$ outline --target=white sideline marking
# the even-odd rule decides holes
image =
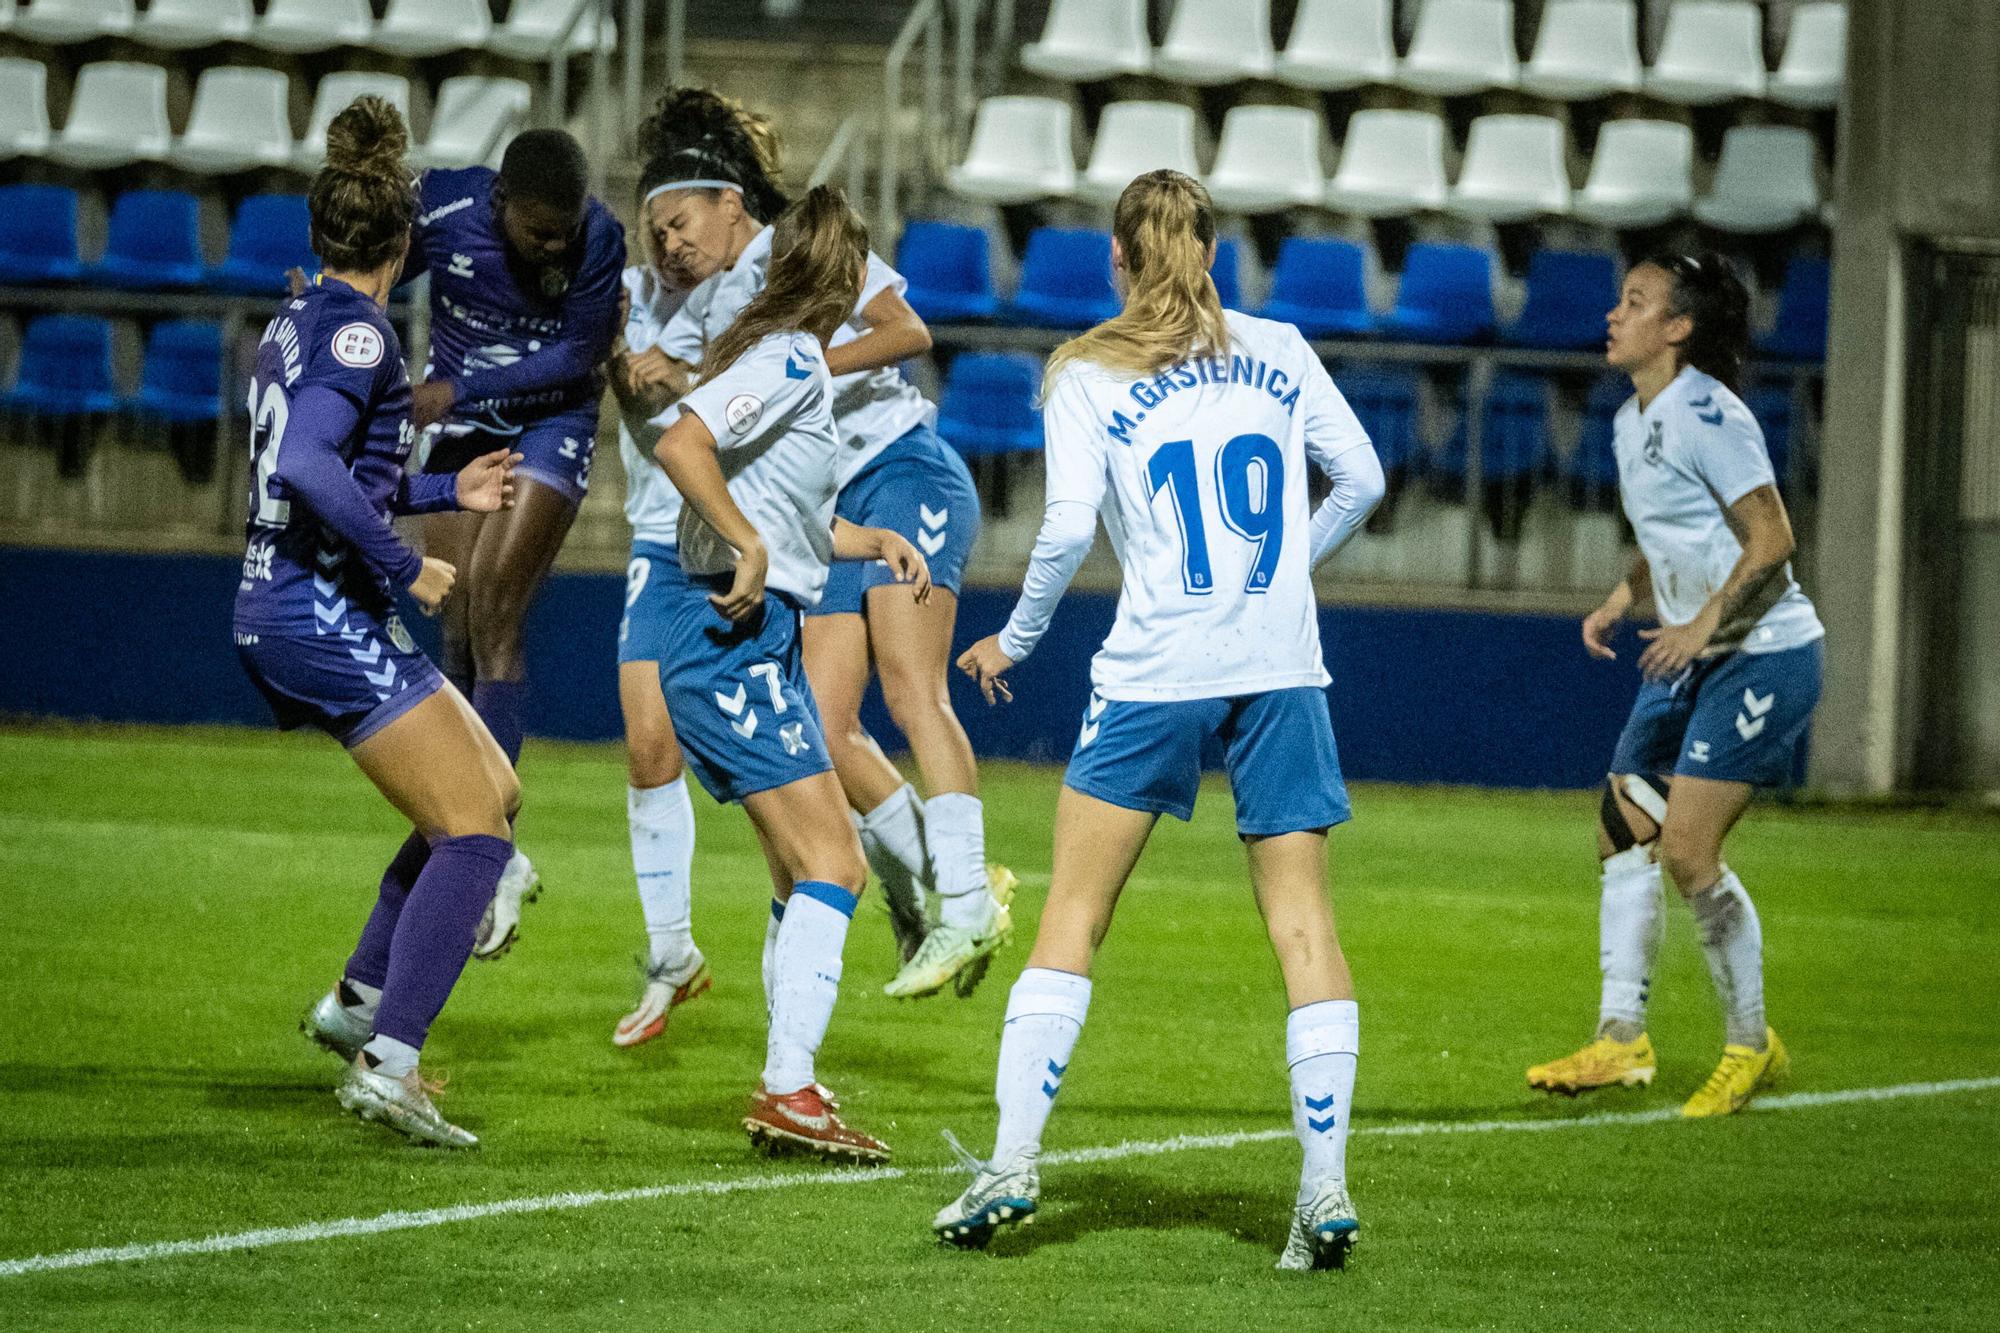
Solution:
[[[222,1234],[197,1239],[81,1249],[0,1262],[0,1277],[249,1249],[434,1227],[495,1217],[580,1209],[609,1204],[678,1197],[717,1196],[801,1187],[832,1187],[960,1172],[954,1164],[908,1168],[872,1168],[833,1174],[797,1173],[678,1183],[609,1191],[568,1192]],[[1681,1119],[1677,1107],[1631,1112],[1605,1112],[1565,1118],[1401,1123],[1361,1126],[1354,1135],[1393,1137],[1553,1131],[1583,1128],[1650,1124]],[[1192,1135],[1046,1153],[1044,1165],[1090,1163],[1241,1146],[1291,1138],[1290,1127],[1208,1135]],[[1759,1113],[2000,1089],[2000,1076],[1774,1096],[1757,1100],[1748,1110]]]

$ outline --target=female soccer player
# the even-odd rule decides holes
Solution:
[[[661,687],[690,767],[717,800],[741,802],[752,821],[771,870],[778,927],[768,966],[769,1029],[766,1066],[744,1122],[754,1143],[797,1146],[825,1157],[886,1161],[887,1145],[843,1124],[815,1077],[814,1060],[837,998],[843,940],[867,874],[800,663],[801,616],[822,595],[830,560],[881,560],[923,600],[931,589],[923,557],[896,532],[852,525],[833,514],[841,447],[833,422],[834,389],[823,351],[852,308],[866,269],[866,232],[838,190],[820,186],[783,212],[773,224],[768,281],[706,353],[701,382],[679,402],[680,415],[660,438],[654,453],[686,504],[678,528],[681,573],[658,630]]]
[[[932,994],[951,984],[968,996],[1011,933],[1012,876],[997,866],[989,883],[976,761],[949,701],[947,671],[961,575],[979,527],[978,500],[965,464],[934,432],[935,410],[894,368],[931,345],[928,330],[903,298],[904,279],[872,253],[861,295],[828,348],[828,368],[836,378],[835,416],[842,443],[839,515],[859,525],[891,527],[924,549],[939,592],[922,605],[892,591],[887,571],[871,563],[837,566],[804,631],[806,670],[828,719],[827,741],[846,797],[859,818],[864,848],[885,888],[905,965],[885,991],[901,998]],[[648,190],[647,211],[669,270],[694,289],[667,329],[662,346],[669,356],[692,367],[764,284],[771,238],[765,223],[783,200],[769,169],[769,135],[748,133],[741,109],[709,92],[670,93],[651,125],[656,159],[675,164],[675,175]],[[873,660],[890,712],[907,737],[931,795],[922,801],[864,730],[858,717]],[[936,927],[928,922],[927,884],[938,896]]]
[[[398,339],[382,310],[404,262],[417,202],[402,160],[408,137],[400,115],[385,100],[364,96],[336,117],[329,129],[327,159],[310,190],[312,245],[324,266],[319,285],[288,301],[262,335],[251,385],[253,471],[246,555],[233,618],[238,656],[284,729],[315,724],[342,742],[365,774],[414,827],[381,880],[377,901],[339,984],[303,1020],[308,1036],[352,1062],[336,1093],[343,1107],[425,1142],[464,1149],[478,1140],[437,1113],[417,1069],[422,1043],[467,960],[474,931],[511,853],[510,824],[520,792],[506,757],[471,707],[414,645],[395,613],[394,593],[405,589],[427,614],[435,612],[454,586],[452,565],[411,551],[389,526],[389,514],[503,510],[511,500],[510,465],[520,458],[500,448],[472,460],[454,477],[406,477],[402,468],[411,448],[410,389]]]
[[[622,227],[605,207],[587,194],[587,164],[577,141],[558,129],[525,131],[508,145],[498,174],[483,166],[425,173],[408,276],[427,269],[431,276],[431,351],[425,381],[413,390],[412,416],[419,429],[443,423],[425,466],[432,472],[452,472],[472,456],[503,446],[523,454],[516,507],[502,515],[432,519],[426,536],[429,549],[464,571],[462,594],[445,616],[445,669],[471,701],[512,762],[519,761],[525,670],[521,635],[526,613],[556,557],[588,485],[602,386],[599,371],[618,332],[620,277],[625,251]],[[520,903],[538,890],[533,866],[518,852],[482,928],[475,956],[493,959],[506,951],[516,935]]]
[[[1790,572],[1793,535],[1759,426],[1735,393],[1748,343],[1747,293],[1725,259],[1707,254],[1663,254],[1634,267],[1608,320],[1607,362],[1630,377],[1636,393],[1621,409],[1613,426],[1622,500],[1641,552],[1627,576],[1582,624],[1583,645],[1594,658],[1616,659],[1608,638],[1616,624],[1650,598],[1660,618],[1637,662],[1644,680],[1612,759],[1599,820],[1601,1001],[1597,1037],[1574,1054],[1527,1070],[1532,1087],[1571,1095],[1603,1086],[1650,1084],[1656,1055],[1645,1030],[1645,1004],[1663,929],[1662,870],[1689,904],[1726,1018],[1724,1056],[1707,1082],[1682,1108],[1691,1117],[1733,1113],[1786,1072],[1789,1057],[1764,1017],[1760,920],[1738,876],[1721,860],[1723,842],[1746,808],[1754,787],[1784,784],[1820,693],[1824,628]]]
[[[1056,349],[1044,378],[1047,469],[1046,511],[1021,599],[1001,633],[976,642],[958,661],[990,700],[1007,693],[1003,674],[1032,651],[1092,541],[1100,511],[1125,573],[1115,625],[1092,665],[1093,688],[1057,807],[1052,882],[1030,961],[1010,994],[996,1077],[997,1145],[962,1196],[937,1214],[932,1227],[948,1243],[975,1248],[1036,1209],[1040,1138],[1088,1009],[1091,965],[1119,896],[1161,812],[1191,816],[1206,739],[1222,741],[1254,890],[1284,977],[1290,1008],[1286,1029],[1294,1119],[1305,1161],[1281,1268],[1338,1267],[1358,1234],[1344,1183],[1345,1147],[1358,1045],[1357,1011],[1325,889],[1327,831],[1350,816],[1329,718],[1311,568],[1338,548],[1383,496],[1384,476],[1365,432],[1296,328],[1223,310],[1209,275],[1216,239],[1214,207],[1201,184],[1174,171],[1151,171],[1130,183],[1115,206],[1113,266],[1126,303],[1120,316]],[[1307,460],[1333,481],[1318,512],[1307,513]]]

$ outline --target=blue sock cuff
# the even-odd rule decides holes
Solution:
[[[785,914],[785,902],[773,897],[770,904],[771,917],[775,921],[782,922]]]
[[[514,845],[511,841],[486,834],[439,838],[431,847],[433,855],[440,852],[451,851],[473,856],[493,862],[503,869],[513,856]]]
[[[793,890],[794,895],[802,895],[822,903],[851,919],[858,903],[858,895],[830,882],[807,880],[795,883]]]

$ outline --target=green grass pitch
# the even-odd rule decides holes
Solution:
[[[1363,1044],[1349,1172],[1363,1238],[1347,1273],[1276,1274],[1298,1159],[1286,1117],[1282,991],[1249,896],[1224,789],[1211,785],[1193,825],[1162,824],[1100,960],[1093,1010],[1048,1134],[1049,1153],[1188,1135],[1264,1134],[1230,1146],[1049,1164],[1041,1218],[980,1256],[940,1250],[926,1223],[958,1187],[939,1129],[987,1147],[999,1022],[1046,889],[1055,771],[994,765],[985,774],[991,853],[1022,873],[1018,940],[974,999],[894,1003],[878,994],[893,961],[887,920],[864,900],[822,1069],[857,1123],[889,1139],[906,1174],[855,1181],[839,1170],[752,1156],[736,1121],[760,1065],[764,1020],[757,968],[769,885],[745,819],[700,800],[695,925],[718,981],[651,1046],[624,1053],[607,1038],[636,990],[631,958],[642,938],[626,850],[621,753],[614,747],[530,746],[522,836],[548,886],[511,957],[469,969],[426,1054],[451,1080],[446,1109],[485,1138],[472,1155],[421,1150],[341,1114],[330,1094],[337,1066],[297,1036],[297,1015],[336,974],[400,834],[392,814],[330,742],[249,732],[16,729],[0,739],[0,1327],[43,1328],[1021,1329],[1990,1327],[2000,1304],[1999,1087],[1785,1107],[1695,1125],[1625,1113],[1673,1110],[1720,1053],[1720,1017],[1683,908],[1672,904],[1651,1029],[1663,1057],[1655,1088],[1566,1103],[1530,1094],[1522,1070],[1587,1036],[1597,994],[1592,795],[1358,788],[1355,822],[1334,835],[1335,903],[1361,995]],[[1771,1017],[1796,1057],[1790,1092],[1815,1093],[2000,1076],[1994,998],[2000,974],[2000,822],[1977,815],[1758,808],[1731,848],[1765,923]],[[459,1205],[651,1186],[661,1194],[390,1231],[22,1273],[4,1261]],[[1570,1121],[1609,1111],[1613,1121],[1514,1133],[1485,1122]],[[709,1193],[670,1187],[753,1180],[760,1186]]]

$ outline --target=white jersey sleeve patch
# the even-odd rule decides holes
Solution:
[[[366,322],[356,321],[347,324],[335,331],[329,344],[336,361],[351,368],[364,369],[375,367],[382,361],[385,350],[383,339],[378,331]]]

